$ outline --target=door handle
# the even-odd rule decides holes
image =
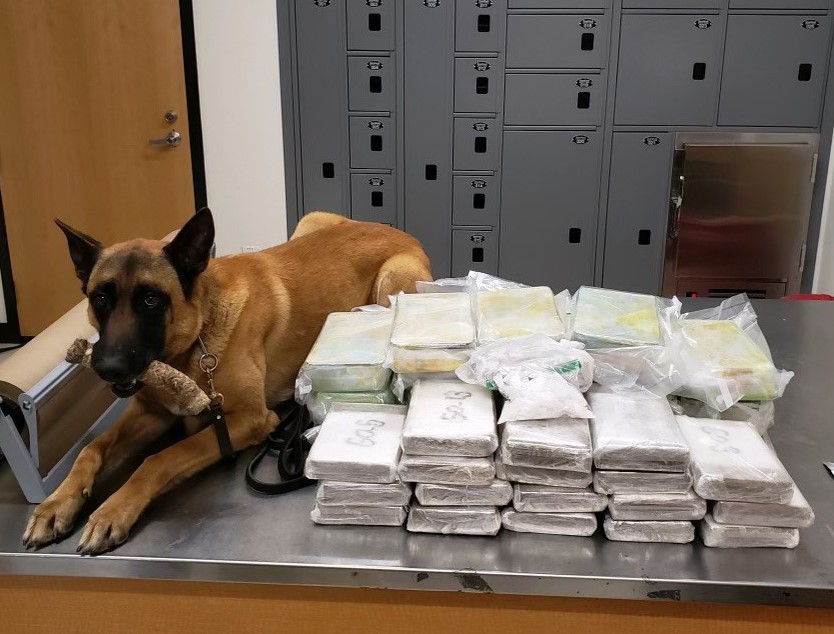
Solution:
[[[176,130],[172,129],[166,136],[162,138],[149,140],[149,145],[154,146],[177,147],[181,145],[182,141],[182,135]]]
[[[679,224],[684,194],[684,177],[682,174],[679,178],[679,187],[676,195],[671,198],[671,220],[668,233],[671,239],[677,239],[679,236]]]

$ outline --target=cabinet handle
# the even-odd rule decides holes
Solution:
[[[692,79],[697,81],[704,80],[706,75],[706,63],[694,63],[693,66]]]

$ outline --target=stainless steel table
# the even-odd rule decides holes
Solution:
[[[802,531],[798,549],[713,550],[697,542],[688,546],[610,543],[601,534],[587,538],[501,533],[495,538],[420,535],[393,528],[318,527],[309,520],[314,490],[308,489],[274,499],[259,497],[246,490],[243,474],[248,454],[231,467],[219,465],[153,503],[128,542],[110,554],[87,559],[74,554],[80,528],[65,541],[36,552],[24,552],[19,541],[32,507],[24,501],[7,467],[0,468],[0,574],[244,582],[344,587],[449,590],[572,597],[668,600],[834,607],[834,479],[823,469],[822,461],[834,461],[834,303],[770,301],[755,304],[778,366],[794,370],[797,376],[777,405],[777,421],[771,436],[781,458],[816,511],[816,525]]]

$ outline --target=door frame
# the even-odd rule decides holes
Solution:
[[[207,191],[200,104],[194,23],[193,0],[179,0],[179,4],[186,96],[194,196],[194,212],[207,206]],[[8,323],[0,323],[0,344],[26,342],[31,337],[21,337],[14,282],[5,222],[5,215],[2,202],[2,191],[0,188],[0,273]]]

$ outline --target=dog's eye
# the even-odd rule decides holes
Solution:
[[[147,308],[154,308],[158,306],[160,301],[159,297],[153,294],[149,294],[144,298],[144,303]]]
[[[103,293],[97,293],[93,295],[92,300],[95,305],[102,308],[106,307],[108,301],[107,296]]]

